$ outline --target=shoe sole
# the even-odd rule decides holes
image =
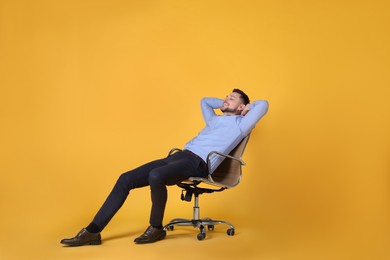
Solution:
[[[100,245],[102,242],[99,240],[95,240],[97,241],[92,241],[85,243],[79,244],[63,243],[62,244],[69,246],[76,246],[91,245]]]
[[[140,242],[134,241],[136,244],[143,244],[152,243],[162,240],[166,237],[166,233],[163,233],[162,235],[155,240],[153,241],[138,241]]]
[[[89,245],[99,245],[103,242],[99,241],[93,241],[89,242]]]

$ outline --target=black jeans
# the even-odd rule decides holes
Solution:
[[[131,189],[143,187],[150,185],[151,193],[152,207],[150,215],[150,224],[153,226],[161,226],[163,221],[164,212],[167,200],[167,192],[166,185],[175,185],[190,177],[206,177],[208,173],[206,163],[199,157],[189,151],[184,150],[176,153],[166,158],[150,162],[137,168],[122,174],[117,181],[113,189],[100,209],[94,218],[92,222],[98,226],[102,231],[111,219],[124,203]]]

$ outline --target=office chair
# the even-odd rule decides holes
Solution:
[[[246,165],[244,161],[241,159],[249,138],[248,134],[229,154],[225,154],[215,151],[209,152],[207,159],[207,166],[210,170],[210,157],[215,154],[226,157],[213,173],[208,175],[206,178],[196,177],[192,177],[176,185],[184,189],[183,190],[181,196],[182,200],[190,202],[194,195],[193,220],[178,218],[171,220],[168,224],[164,226],[164,230],[173,231],[175,226],[192,226],[195,228],[199,228],[200,232],[197,236],[198,240],[203,240],[206,236],[206,231],[205,227],[206,225],[209,231],[214,230],[214,225],[221,224],[225,224],[229,226],[227,233],[229,236],[233,236],[235,232],[235,227],[229,222],[218,220],[214,220],[210,218],[200,218],[199,197],[200,194],[218,192],[237,186],[241,180],[242,170],[242,166]],[[174,153],[181,150],[177,148],[175,148],[170,151],[168,157]],[[208,184],[206,189],[204,184]],[[203,183],[202,187],[199,186]]]

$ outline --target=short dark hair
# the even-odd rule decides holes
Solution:
[[[246,105],[250,103],[250,99],[249,99],[248,95],[245,94],[242,90],[238,89],[233,89],[232,93],[233,92],[240,94],[240,97],[243,101],[245,105]]]

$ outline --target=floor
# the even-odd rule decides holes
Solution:
[[[188,260],[211,259],[267,259],[271,260],[288,259],[371,259],[366,255],[357,255],[358,248],[354,248],[341,242],[339,247],[325,239],[322,241],[315,237],[309,237],[304,238],[300,235],[287,237],[279,231],[272,235],[270,227],[262,231],[258,228],[251,227],[248,222],[241,222],[236,224],[236,232],[233,237],[226,234],[227,227],[222,225],[216,226],[214,231],[208,231],[205,239],[199,242],[197,238],[198,230],[191,227],[176,227],[174,231],[169,231],[165,239],[156,243],[140,245],[133,243],[134,239],[144,231],[143,224],[134,222],[130,225],[126,225],[119,219],[102,233],[103,244],[95,246],[70,247],[62,246],[59,242],[62,238],[72,236],[79,231],[76,227],[59,227],[55,230],[44,229],[45,233],[36,233],[36,236],[19,234],[15,240],[2,245],[0,259],[4,260],[23,259],[54,259],[58,260],[65,259],[184,259]],[[348,250],[343,249],[344,245]]]

